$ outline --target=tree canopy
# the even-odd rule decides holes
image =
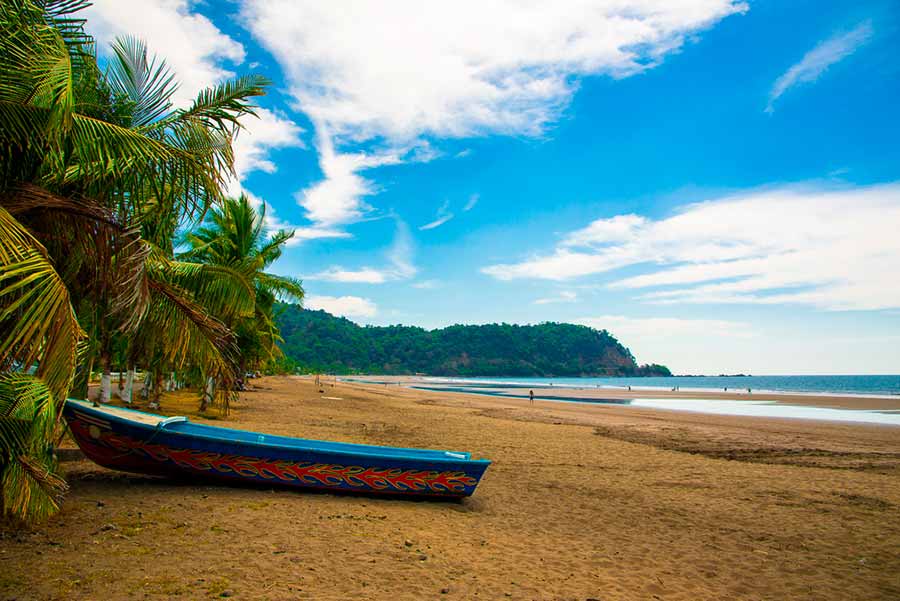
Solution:
[[[345,318],[336,317],[324,311],[305,310],[298,307],[281,306],[275,315],[284,341],[282,345],[288,367],[306,371],[336,373],[406,374],[421,373],[446,376],[618,376],[671,375],[668,369],[659,365],[638,365],[630,351],[606,330],[596,330],[586,326],[561,323],[546,323],[525,326],[508,324],[458,325],[432,330],[409,326],[360,326]]]

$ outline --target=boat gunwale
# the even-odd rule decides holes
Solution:
[[[237,440],[229,437],[223,438],[197,433],[188,433],[156,426],[103,411],[103,407],[93,407],[90,401],[79,399],[67,399],[65,403],[74,402],[76,407],[101,415],[106,419],[112,419],[140,429],[145,429],[151,432],[159,432],[186,438],[195,438],[210,442],[227,443],[262,448],[326,453],[354,457],[367,457],[390,460],[463,464],[491,465],[492,461],[488,459],[472,459],[470,455],[465,458],[443,457],[438,455],[431,457],[418,457],[410,455],[373,453],[362,450],[356,451],[301,446],[297,447],[265,442]],[[420,449],[404,447],[392,447],[354,443],[309,439],[271,434],[195,423],[185,416],[185,422],[180,422],[227,432],[234,432],[262,436],[271,436],[306,442],[325,444],[353,445],[362,447],[403,451],[430,451],[436,453],[455,453],[455,451],[432,449]],[[146,415],[157,416],[143,411],[122,407],[112,406],[116,409]],[[161,422],[169,416],[159,416]]]

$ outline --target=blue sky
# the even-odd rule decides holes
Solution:
[[[372,324],[400,323],[434,327],[457,323],[569,321],[609,329],[644,362],[663,362],[679,373],[896,373],[900,367],[900,123],[900,11],[894,2],[738,2],[727,0],[573,2],[557,7],[512,2],[378,3],[153,0],[133,14],[128,3],[103,0],[90,9],[88,27],[103,45],[121,33],[136,33],[167,59],[183,81],[179,102],[186,103],[196,90],[236,73],[258,72],[274,80],[257,119],[248,121],[236,144],[237,176],[230,187],[266,204],[270,226],[296,229],[297,234],[275,271],[304,278],[308,305]]]

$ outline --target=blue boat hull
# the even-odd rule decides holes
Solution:
[[[95,408],[83,401],[68,400],[64,409],[64,416],[77,443],[86,456],[104,467],[136,473],[222,480],[237,483],[249,483],[358,493],[439,497],[463,497],[472,495],[490,460],[472,460],[468,453],[360,445],[283,437],[195,424],[183,418],[171,418],[119,408],[101,407]]]

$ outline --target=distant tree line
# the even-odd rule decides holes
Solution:
[[[283,340],[281,347],[285,356],[281,365],[282,370],[329,373],[412,374],[419,373],[442,376],[531,376],[535,377],[614,376],[668,376],[672,373],[663,365],[638,365],[630,351],[605,330],[597,330],[586,326],[550,322],[526,326],[509,324],[459,325],[433,330],[410,326],[363,326],[320,310],[316,311],[285,305],[276,310],[276,320]]]

